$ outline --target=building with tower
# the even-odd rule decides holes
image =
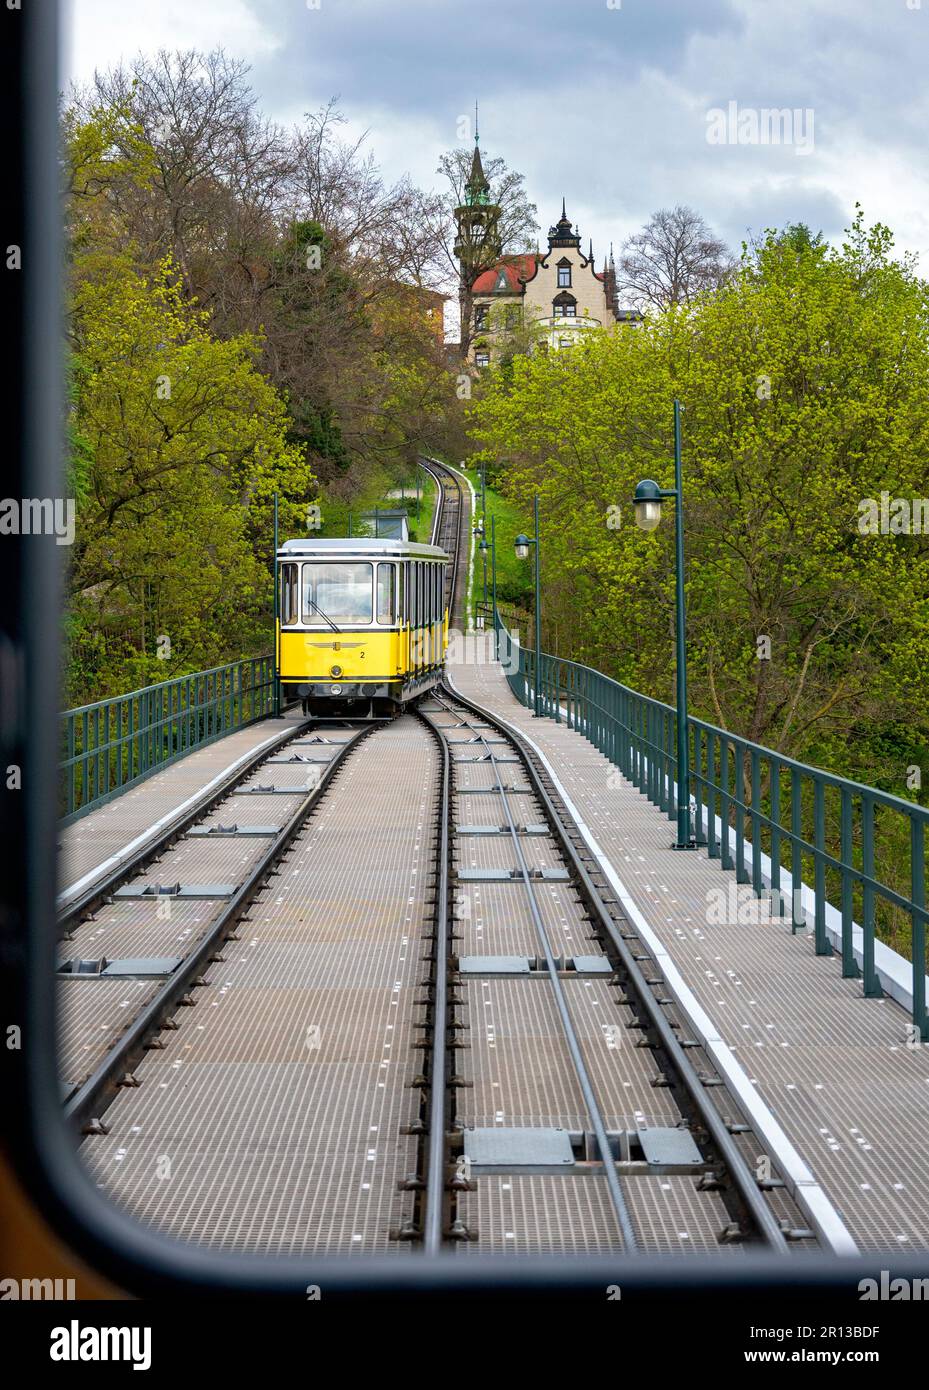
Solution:
[[[592,241],[584,254],[578,230],[568,219],[564,198],[559,220],[548,229],[548,249],[501,255],[500,234],[500,208],[491,201],[491,192],[481,161],[477,134],[470,175],[465,187],[463,203],[456,211],[458,233],[454,249],[460,264],[462,336],[468,358],[478,367],[488,366],[498,359],[515,333],[529,330],[533,339],[555,350],[573,345],[590,330],[640,322],[641,314],[619,308],[612,246],[600,272],[596,270]]]

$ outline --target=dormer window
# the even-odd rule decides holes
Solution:
[[[557,284],[559,289],[570,288],[572,283],[572,266],[570,260],[564,258],[557,263]]]

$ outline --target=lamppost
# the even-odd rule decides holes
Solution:
[[[530,538],[521,532],[515,539],[515,551],[517,559],[527,559],[529,552],[529,547],[534,545],[535,587],[535,651],[534,674],[534,715],[541,717],[541,624],[540,601],[540,554],[539,531],[539,502],[538,495],[534,496],[534,536]]]
[[[635,521],[640,528],[648,532],[655,530],[661,521],[661,501],[665,498],[675,498],[676,552],[676,608],[677,772],[678,797],[677,808],[677,840],[674,849],[695,849],[695,841],[691,838],[689,750],[688,745],[686,667],[686,617],[685,610],[681,441],[681,402],[674,400],[674,448],[675,488],[663,489],[651,479],[642,480],[637,485],[634,496]]]

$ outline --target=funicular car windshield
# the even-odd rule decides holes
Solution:
[[[324,563],[304,563],[302,567],[302,620],[305,625],[324,625],[326,618],[335,623],[371,623],[373,607],[373,569],[370,563],[328,562]]]

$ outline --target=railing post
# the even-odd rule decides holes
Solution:
[[[825,920],[826,892],[825,839],[825,788],[821,777],[816,777],[814,783],[814,841],[816,850],[814,867],[815,897],[814,932],[816,955],[829,956],[833,954],[833,948],[826,931]]]
[[[82,766],[81,770],[82,804],[86,804],[88,800],[88,732],[89,726],[88,715],[86,710],[82,718]]]
[[[120,788],[124,780],[124,749],[126,741],[126,732],[124,728],[126,709],[126,701],[120,699],[117,703],[116,720],[116,789]]]
[[[751,768],[751,785],[752,871],[751,880],[754,893],[760,897],[763,889],[761,857],[760,782],[760,753],[753,747],[750,752]]]
[[[791,855],[791,931],[793,935],[805,926],[801,900],[802,890],[802,852],[800,843],[802,836],[802,775],[799,769],[791,769],[791,834],[792,838]]]
[[[695,805],[695,824],[694,828],[695,844],[704,846],[708,841],[708,836],[703,829],[703,817],[707,794],[706,778],[701,774],[703,746],[702,731],[698,725],[693,724],[694,749],[693,756],[693,781]]]
[[[74,761],[76,745],[75,730],[75,720],[73,715],[69,715],[67,723],[67,749],[69,765],[68,769],[67,806],[69,815],[75,808],[75,776],[76,770]]]
[[[721,827],[720,850],[721,867],[726,870],[731,870],[733,866],[730,844],[729,750],[729,740],[723,734],[720,745],[720,815]]]
[[[780,765],[775,757],[769,760],[769,777],[771,818],[771,884],[773,907],[779,917],[784,915],[781,887],[781,837],[780,828],[781,824],[780,801]]]
[[[854,957],[853,926],[853,900],[854,880],[850,871],[853,866],[853,806],[851,789],[843,785],[841,792],[841,892],[842,932],[842,975],[846,978],[857,978],[860,972]]]
[[[740,741],[734,745],[736,754],[735,775],[736,835],[736,874],[738,883],[747,883],[751,881],[745,869],[745,818],[746,810],[744,794],[745,783],[744,774],[744,747]]]
[[[707,779],[706,794],[707,838],[708,858],[719,858],[719,843],[716,830],[717,777],[716,762],[716,751],[717,737],[713,729],[708,729],[706,763]]]
[[[919,1038],[923,1041],[929,1041],[929,1018],[926,1011],[925,977],[926,969],[925,855],[924,822],[911,812],[910,816],[911,834],[911,899],[913,906],[911,917],[912,926],[913,1000],[913,1020]]]
[[[874,959],[875,949],[875,922],[874,891],[869,880],[874,879],[874,832],[875,810],[873,799],[865,794],[862,799],[862,871],[863,875],[862,912],[863,990],[865,997],[882,997],[883,991],[875,967]]]

